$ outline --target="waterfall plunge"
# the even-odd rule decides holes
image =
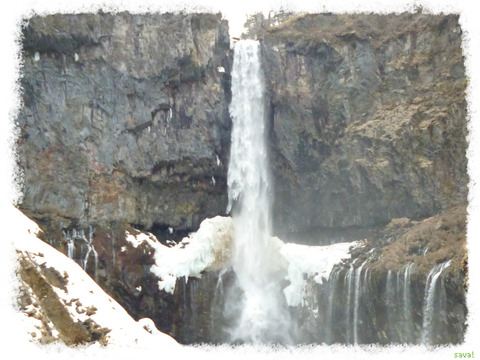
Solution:
[[[230,111],[233,121],[231,155],[228,172],[228,186],[229,202],[227,211],[232,211],[235,225],[232,265],[244,295],[242,299],[235,298],[227,299],[227,307],[238,309],[239,315],[238,323],[231,332],[231,341],[259,343],[289,343],[290,318],[283,293],[279,285],[281,279],[285,276],[271,236],[270,199],[270,179],[264,119],[264,93],[263,78],[260,65],[258,41],[246,40],[235,43],[232,77],[232,100]]]

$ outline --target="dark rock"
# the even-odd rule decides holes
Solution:
[[[466,168],[466,126],[465,77],[461,44],[461,32],[457,16],[438,16],[418,14],[385,15],[363,14],[340,15],[307,14],[289,17],[276,26],[266,24],[262,36],[262,58],[270,99],[270,115],[272,166],[275,182],[274,227],[278,233],[297,232],[316,227],[341,228],[352,226],[368,227],[387,223],[393,218],[421,219],[436,214],[453,206],[466,204],[468,178]]]
[[[230,54],[227,24],[219,14],[163,14],[135,15],[120,13],[116,14],[92,14],[36,16],[29,19],[23,29],[23,67],[21,80],[24,104],[17,121],[21,135],[18,140],[19,164],[24,173],[22,209],[33,218],[61,223],[61,228],[112,221],[125,221],[149,228],[154,224],[188,230],[194,230],[205,217],[224,213],[226,206],[226,166],[228,162],[230,118],[228,113]],[[217,72],[219,65],[228,70],[224,73]]]

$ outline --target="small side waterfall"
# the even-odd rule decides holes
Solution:
[[[392,339],[396,338],[396,331],[394,325],[396,321],[395,303],[396,297],[396,289],[394,283],[394,277],[393,270],[388,270],[387,278],[386,283],[386,292],[385,297],[386,301],[387,325],[388,326],[387,333],[388,338]]]
[[[414,263],[409,263],[405,268],[403,283],[403,323],[405,338],[405,342],[410,343],[416,342],[413,336],[413,325],[411,303],[411,297],[410,290],[411,286],[410,282],[411,274],[411,269]]]
[[[284,275],[279,272],[278,257],[274,256],[271,234],[270,203],[270,180],[264,117],[264,88],[259,55],[259,42],[246,40],[235,43],[232,76],[232,99],[230,110],[233,122],[231,152],[228,174],[228,188],[229,202],[227,211],[232,212],[235,226],[232,265],[244,295],[242,301],[238,323],[231,332],[231,341],[251,342],[256,343],[289,342],[289,314],[279,281]],[[238,299],[230,299],[231,302],[238,302]]]
[[[79,230],[75,229],[75,228],[70,231],[66,230],[63,230],[63,236],[67,243],[67,256],[71,259],[77,261],[84,270],[88,269],[87,268],[88,260],[91,253],[93,253],[94,259],[94,280],[97,281],[98,263],[98,254],[94,247],[93,242],[93,228],[89,225],[89,233],[87,238],[83,229]],[[80,253],[76,260],[75,257],[75,241],[79,241],[82,243],[80,249]],[[86,251],[83,252],[84,247],[86,247]]]
[[[71,259],[75,258],[74,257],[74,253],[75,249],[74,244],[74,240],[71,235],[68,231],[62,230],[64,238],[67,240],[67,256]]]
[[[98,254],[93,245],[93,230],[91,226],[89,226],[89,235],[87,239],[85,235],[83,229],[81,230],[82,234],[82,238],[85,242],[87,247],[87,251],[83,260],[83,266],[84,270],[86,270],[89,257],[91,252],[93,252],[94,258],[94,278],[95,282],[97,280],[98,258]]]
[[[354,344],[358,344],[359,337],[358,334],[359,316],[360,296],[363,289],[361,285],[361,278],[362,270],[368,260],[359,265],[361,266],[355,270],[355,294],[354,307],[353,312],[354,310],[353,323],[353,340]]]
[[[354,266],[355,260],[350,266],[347,274],[345,278],[347,289],[346,313],[346,330],[347,328],[346,335],[346,343],[352,343],[353,338],[352,333],[353,322],[352,319],[352,308],[353,303],[352,299],[352,295],[354,291],[354,278],[355,270]]]
[[[338,268],[336,268],[330,273],[329,280],[329,291],[327,312],[326,316],[327,320],[326,331],[326,340],[325,338],[327,344],[331,344],[333,341],[333,318],[335,310],[335,302],[337,299],[337,285],[339,274]]]
[[[440,277],[442,273],[451,263],[450,259],[449,261],[435,265],[428,275],[425,288],[425,293],[423,313],[422,340],[422,344],[432,344],[434,341],[433,337],[435,328],[434,327],[434,315],[436,312],[440,313],[440,311],[445,309],[439,309],[435,307],[436,299],[437,299],[436,294],[438,291],[439,293],[437,284]],[[443,289],[443,293],[445,292]]]

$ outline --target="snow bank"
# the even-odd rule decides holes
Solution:
[[[298,306],[303,304],[304,295],[306,283],[305,274],[308,278],[312,278],[317,283],[321,283],[328,278],[334,266],[343,260],[350,258],[350,249],[360,245],[360,242],[353,242],[341,243],[325,246],[311,246],[288,243],[283,245],[280,251],[288,263],[288,274],[286,278],[291,283],[284,291],[287,302],[289,306]]]
[[[233,231],[233,220],[229,217],[218,217],[207,219],[202,222],[198,231],[191,234],[174,247],[168,247],[161,244],[150,234],[128,235],[128,239],[135,247],[143,241],[147,241],[149,245],[155,249],[155,263],[150,270],[160,278],[159,285],[161,289],[173,294],[177,277],[201,277],[201,272],[209,270],[218,270],[231,266],[230,262],[231,246]],[[273,236],[271,243],[271,257],[277,257],[281,260],[286,260],[286,269],[288,273],[285,279],[291,283],[284,291],[289,306],[298,306],[302,304],[306,285],[305,277],[313,278],[315,282],[319,283],[328,278],[334,266],[343,260],[350,258],[350,248],[360,246],[360,242],[339,243],[327,246],[311,246],[286,243]]]
[[[32,221],[25,216],[17,209],[12,207],[12,212],[19,230],[14,242],[15,249],[38,265],[44,264],[47,268],[52,267],[61,274],[68,273],[68,281],[66,285],[66,291],[52,286],[60,300],[64,304],[74,321],[84,321],[87,317],[86,311],[77,311],[79,300],[82,308],[86,309],[90,307],[96,308],[95,313],[87,316],[100,326],[112,330],[106,335],[108,344],[125,346],[134,345],[150,345],[170,347],[178,346],[175,340],[169,336],[158,331],[150,320],[143,319],[137,322],[112,298],[99,287],[78,264],[46,243],[42,241],[36,236],[40,231],[39,227]],[[28,330],[35,329],[37,319],[28,316],[25,312],[19,314]]]
[[[229,266],[231,237],[233,232],[233,220],[229,217],[224,217],[219,216],[205,220],[201,223],[198,231],[189,235],[174,247],[168,247],[163,245],[158,242],[153,242],[144,237],[155,250],[154,256],[156,264],[152,266],[151,271],[162,280],[159,281],[159,288],[173,294],[175,284],[177,277],[201,277],[201,273],[206,270],[217,270]]]

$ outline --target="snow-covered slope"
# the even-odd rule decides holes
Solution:
[[[97,342],[103,345],[151,345],[174,348],[180,346],[171,337],[158,331],[150,319],[142,319],[137,322],[113,299],[109,296],[73,261],[37,237],[40,230],[37,225],[16,209],[12,208],[12,215],[20,226],[18,234],[14,241],[20,265],[17,270],[19,277],[19,302],[20,310],[18,314],[33,342],[48,343],[60,340],[69,344],[77,344]]]

